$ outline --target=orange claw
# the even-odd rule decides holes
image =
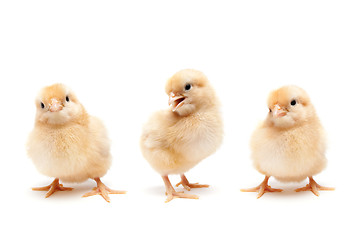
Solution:
[[[315,182],[315,180],[311,177],[309,177],[309,185],[308,183],[305,187],[296,189],[295,191],[297,192],[306,191],[311,191],[317,196],[319,196],[319,190],[326,190],[330,191],[335,190],[335,188],[325,187],[321,186]]]
[[[82,197],[87,197],[95,195],[101,195],[104,199],[105,201],[110,202],[110,196],[109,198],[108,194],[125,194],[126,192],[127,191],[123,191],[113,190],[109,188],[103,183],[101,182],[100,178],[94,178],[94,179],[97,183],[97,187],[93,188],[94,189],[90,192],[83,195]]]
[[[54,178],[56,179],[49,185],[44,187],[32,188],[33,191],[48,191],[45,196],[45,198],[47,198],[49,197],[54,193],[58,191],[69,191],[73,190],[73,188],[63,187],[63,185],[61,184],[59,184],[59,180],[58,178]]]
[[[183,173],[181,176],[181,180],[180,182],[176,184],[176,188],[177,187],[181,185],[187,190],[190,191],[192,187],[193,188],[207,188],[210,186],[206,184],[193,183],[189,183],[189,182]]]
[[[196,195],[188,194],[186,194],[182,192],[176,192],[174,188],[172,186],[168,177],[169,176],[162,176],[163,180],[165,184],[166,190],[167,199],[166,199],[165,203],[167,203],[176,198],[183,198],[192,199],[196,199],[200,198]]]
[[[281,192],[284,190],[280,189],[276,189],[272,188],[268,185],[268,181],[270,177],[271,176],[266,176],[263,182],[258,186],[254,188],[246,189],[241,189],[242,192],[258,192],[257,198],[259,198],[266,192]]]

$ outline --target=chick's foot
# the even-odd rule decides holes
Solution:
[[[194,199],[198,199],[200,198],[196,195],[188,194],[186,194],[182,192],[178,192],[174,191],[172,192],[166,192],[167,198],[165,202],[165,203],[169,202],[174,199],[177,198],[181,198]]]
[[[200,197],[196,196],[198,195],[186,194],[182,192],[176,192],[172,186],[168,177],[169,176],[164,176],[162,177],[165,184],[166,190],[167,199],[166,199],[165,203],[169,202],[174,199],[177,198],[197,199]]]
[[[176,186],[177,187],[181,185],[187,190],[190,191],[192,187],[193,188],[208,188],[209,186],[210,185],[195,183],[189,183],[189,182],[183,173],[181,176],[181,182],[177,183]]]
[[[311,177],[309,177],[309,185],[308,183],[305,187],[296,189],[295,191],[297,192],[306,191],[311,191],[317,196],[319,196],[319,190],[335,190],[335,188],[325,187],[321,186],[315,182],[315,180]]]
[[[57,178],[49,185],[44,187],[32,188],[33,191],[48,191],[45,196],[45,198],[47,198],[51,196],[54,193],[58,191],[69,191],[73,190],[73,188],[65,187],[64,188],[62,184],[59,184],[59,179]]]
[[[96,178],[94,179],[97,183],[97,187],[93,188],[94,189],[90,192],[83,195],[82,197],[87,197],[95,195],[100,195],[106,200],[104,201],[110,202],[110,198],[108,194],[125,194],[126,192],[127,191],[123,191],[113,190],[109,188],[103,183],[101,182],[100,178]]]
[[[264,193],[269,192],[280,192],[284,191],[282,189],[278,189],[272,188],[268,185],[268,181],[270,177],[268,176],[266,176],[263,182],[258,186],[254,188],[246,189],[241,189],[242,192],[258,192],[257,198],[260,198]]]

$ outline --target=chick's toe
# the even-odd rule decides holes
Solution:
[[[198,199],[199,198],[197,195],[187,194],[186,194],[182,192],[176,192],[172,185],[171,184],[169,179],[168,176],[164,176],[162,177],[165,184],[166,190],[167,199],[165,202],[165,203],[169,202],[174,199],[177,198]]]
[[[172,192],[166,192],[167,198],[165,202],[165,203],[169,202],[175,198],[181,198],[194,199],[198,199],[200,198],[196,195],[191,194],[187,194],[180,192],[176,192],[175,190]]]
[[[317,196],[319,196],[319,190],[326,190],[331,191],[336,189],[334,188],[328,187],[324,187],[316,183],[314,179],[311,177],[309,177],[309,185],[308,183],[305,187],[296,189],[295,191],[297,192],[306,191],[311,191]]]
[[[110,196],[109,198],[108,194],[125,194],[126,192],[127,191],[123,191],[113,190],[109,188],[103,183],[101,182],[100,178],[96,178],[94,179],[97,183],[97,187],[93,188],[94,189],[90,192],[83,195],[82,197],[87,197],[95,195],[100,195],[108,202],[110,202]]]
[[[62,184],[59,184],[59,179],[57,178],[49,185],[44,187],[32,188],[33,191],[48,191],[45,196],[45,198],[47,198],[51,196],[54,193],[58,191],[69,191],[73,190],[73,188],[65,187],[64,188]]]
[[[258,186],[254,188],[246,189],[241,189],[242,192],[258,192],[257,198],[260,198],[264,193],[269,192],[280,192],[284,191],[282,189],[278,189],[272,188],[268,185],[268,181],[270,177],[268,176],[266,176],[263,182]]]
[[[177,187],[181,185],[188,191],[192,190],[190,189],[193,188],[207,188],[210,186],[206,184],[193,183],[189,183],[189,182],[183,173],[181,176],[181,180],[180,182],[176,184],[176,188]]]

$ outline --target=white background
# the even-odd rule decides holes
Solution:
[[[360,48],[360,7],[358,1],[236,1],[106,1],[13,1],[0,2],[0,56],[1,112],[0,124],[1,228],[0,235],[2,239],[15,239],[35,237],[39,239],[220,239],[311,239],[327,237],[349,239],[358,237],[359,194],[358,189],[360,116],[359,112]],[[152,111],[167,108],[167,97],[164,91],[165,82],[173,73],[184,68],[193,68],[203,71],[216,89],[221,102],[225,126],[225,138],[222,146],[216,154],[205,160],[187,174],[190,181],[211,184],[209,189],[191,190],[200,196],[199,200],[176,199],[166,204],[162,179],[142,157],[138,144],[142,126]],[[36,94],[42,87],[57,82],[63,82],[71,87],[90,114],[96,115],[104,120],[112,140],[113,166],[103,180],[111,188],[128,191],[127,195],[111,195],[111,204],[107,203],[99,196],[80,198],[95,185],[91,180],[81,184],[65,184],[76,189],[71,192],[58,192],[46,200],[43,192],[32,192],[31,187],[47,185],[53,180],[38,173],[26,154],[25,143],[34,122]],[[286,190],[281,193],[267,193],[260,199],[256,199],[256,193],[241,193],[240,188],[255,187],[264,177],[252,167],[249,148],[249,139],[254,128],[267,114],[266,100],[268,92],[285,84],[296,84],[307,90],[328,133],[329,142],[327,170],[315,177],[319,184],[336,188],[335,192],[321,192],[318,198],[310,192],[294,193],[294,189],[305,186],[306,182],[286,184],[271,179],[269,185]],[[178,181],[178,176],[171,176],[174,185]]]

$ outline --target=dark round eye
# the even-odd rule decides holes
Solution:
[[[70,100],[68,96],[66,96],[66,101],[69,102]]]
[[[296,100],[292,100],[291,103],[292,106],[296,105],[297,101],[296,103]]]
[[[272,111],[270,107],[269,110],[270,114]]]
[[[191,84],[187,83],[189,84],[186,84],[184,89],[186,90],[184,91],[187,91],[191,89]]]
[[[40,105],[43,110],[45,107],[44,103],[42,102],[41,101]]]

